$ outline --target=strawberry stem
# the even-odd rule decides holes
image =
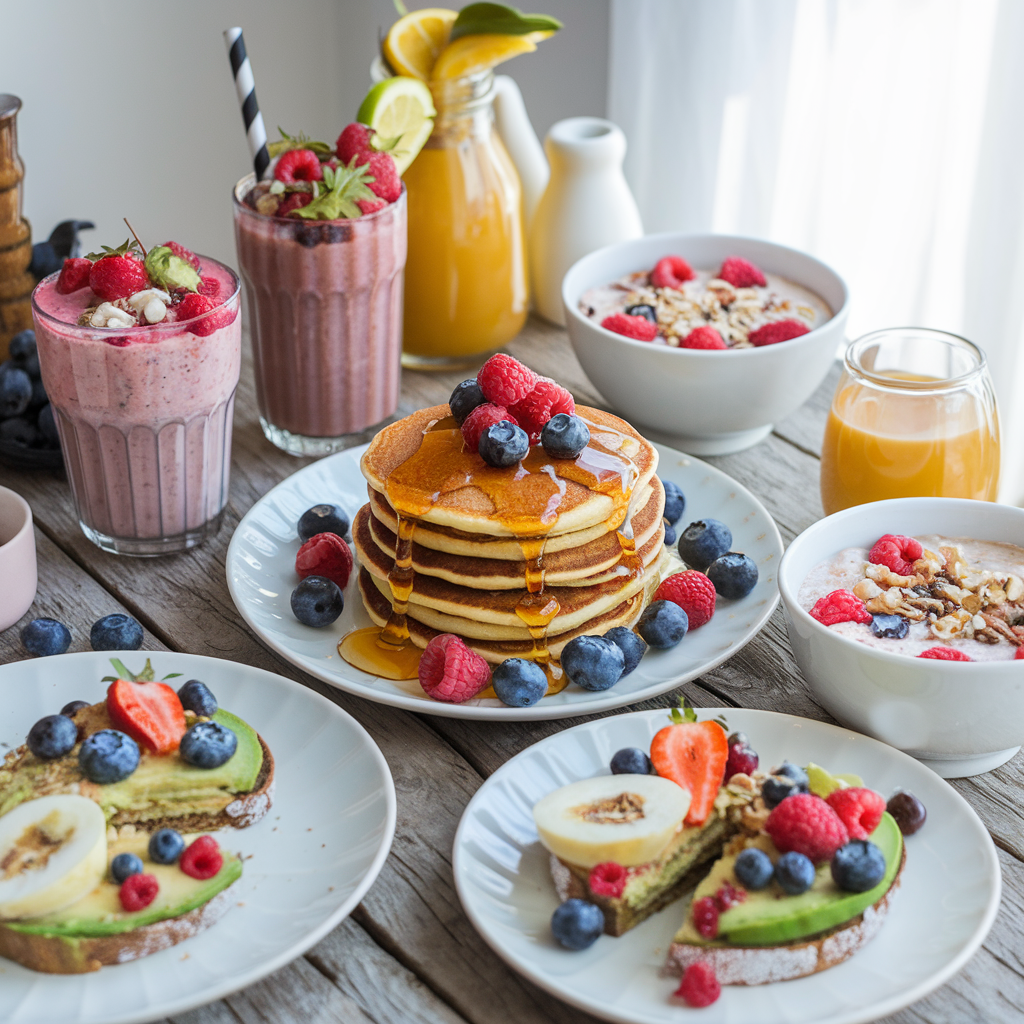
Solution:
[[[125,216],[124,220],[134,238],[142,251],[144,259],[147,254],[147,250],[141,241],[131,225]]]
[[[109,660],[119,674],[118,677],[119,678],[131,681],[137,681],[136,676],[128,670],[124,664],[119,659],[113,658]]]

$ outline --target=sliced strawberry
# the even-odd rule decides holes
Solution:
[[[181,699],[169,685],[158,682],[139,682],[117,679],[109,687],[107,693],[107,709],[113,725],[156,754],[167,754],[176,750],[187,728]]]
[[[702,825],[711,813],[716,796],[723,781],[729,752],[726,731],[715,721],[702,721],[669,725],[656,734],[651,744],[650,757],[658,774],[675,782],[691,792],[691,804],[685,820],[686,825]]]

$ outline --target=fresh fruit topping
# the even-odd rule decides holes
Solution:
[[[729,755],[724,778],[729,781],[734,775],[742,773],[749,776],[757,769],[759,762],[758,754],[747,744],[735,743],[729,743]]]
[[[509,419],[505,419],[487,426],[481,434],[478,446],[478,452],[485,463],[495,468],[506,468],[517,465],[529,452],[530,446],[529,437],[523,429]]]
[[[872,564],[883,564],[894,573],[905,576],[914,574],[913,562],[923,556],[923,548],[920,542],[914,538],[901,535],[883,535],[874,545],[868,555],[868,561]]]
[[[295,570],[299,577],[320,576],[333,581],[342,591],[347,586],[353,566],[353,555],[347,543],[335,533],[328,532],[316,535],[302,545],[296,555]]]
[[[756,563],[746,554],[734,552],[728,552],[714,560],[707,569],[707,575],[719,595],[730,600],[739,600],[747,596],[757,584],[759,575]]]
[[[692,909],[694,926],[700,935],[705,938],[711,940],[716,938],[718,934],[719,918],[719,909],[714,898],[710,895],[694,901]]]
[[[625,665],[625,657],[621,648],[612,641],[602,636],[583,635],[575,637],[565,644],[560,655],[561,667],[571,682],[588,691],[602,691],[610,688],[621,678]]]
[[[724,350],[728,347],[721,335],[717,330],[709,326],[699,326],[680,338],[679,344],[681,348],[701,350]]]
[[[926,810],[922,802],[912,794],[907,792],[898,792],[887,802],[886,809],[896,822],[902,834],[906,836],[916,833],[925,823],[927,816]]]
[[[621,313],[613,313],[602,319],[600,326],[605,329],[615,333],[635,340],[647,342],[652,341],[658,334],[658,327],[642,316],[631,316]]]
[[[186,729],[184,711],[177,693],[164,682],[138,682],[127,679],[115,679],[107,689],[107,709],[113,725],[156,754],[167,754],[177,749]]]
[[[712,965],[705,961],[697,961],[686,968],[678,988],[674,994],[693,1008],[702,1008],[713,1004],[721,996],[721,987]]]
[[[426,8],[408,13],[393,24],[382,44],[383,53],[388,63],[397,75],[413,77],[425,81],[430,79],[436,59],[448,43],[452,25],[457,17],[457,12],[438,8]]]
[[[657,262],[650,275],[651,286],[658,288],[665,288],[680,289],[684,283],[695,278],[696,274],[688,262],[680,256],[665,256]]]
[[[297,532],[300,540],[304,543],[320,533],[333,533],[343,538],[347,535],[350,527],[350,520],[340,506],[327,503],[321,503],[310,508],[303,513],[297,524]]]
[[[477,373],[477,380],[488,402],[508,408],[523,400],[534,388],[538,382],[538,377],[533,371],[512,357],[504,353],[497,353],[489,358]]]
[[[138,766],[140,758],[140,752],[137,742],[125,733],[111,729],[105,729],[92,734],[84,740],[80,748],[78,758],[79,766],[85,776],[92,782],[99,784],[110,784],[120,781],[133,773]]]
[[[71,718],[60,714],[47,716],[39,720],[31,727],[26,740],[30,752],[40,759],[49,760],[62,757],[71,751],[77,741],[77,728]]]
[[[749,847],[741,852],[736,859],[734,869],[738,879],[748,890],[757,891],[765,888],[773,878],[774,867],[767,853],[757,847]]]
[[[577,416],[559,413],[550,418],[542,429],[540,437],[541,444],[548,455],[555,459],[573,460],[579,457],[590,441],[590,431],[584,420]]]
[[[390,153],[382,152],[373,152],[369,157],[369,171],[373,176],[373,180],[367,183],[371,191],[378,197],[389,203],[396,201],[401,195],[402,186],[401,179],[394,160]]]
[[[146,270],[142,263],[132,251],[127,250],[123,253],[116,250],[99,257],[92,264],[89,279],[89,285],[93,292],[102,300],[110,302],[127,297],[149,286],[149,281]]]
[[[178,254],[169,244],[152,248],[146,255],[144,266],[149,279],[158,289],[170,293],[185,291],[193,293],[199,289],[202,280],[198,271],[198,259],[193,254],[179,246],[182,251],[188,253],[191,259]]]
[[[636,304],[625,307],[624,312],[627,316],[640,316],[646,319],[653,324],[657,325],[657,314],[654,306],[647,304]]]
[[[812,762],[807,765],[806,773],[808,781],[807,791],[826,799],[833,792],[840,789],[863,786],[863,781],[859,776],[852,774],[839,774],[833,775],[819,765]]]
[[[144,870],[143,862],[136,854],[125,852],[117,855],[112,859],[110,867],[111,875],[114,882],[120,885],[132,876],[142,874]]]
[[[815,866],[811,859],[803,853],[795,851],[790,851],[783,854],[777,861],[774,867],[774,879],[787,895],[799,895],[809,889],[814,882],[816,875]]]
[[[75,700],[66,703],[59,713],[62,715],[73,718],[77,711],[91,706],[87,701]]]
[[[536,51],[536,42],[528,35],[507,35],[500,32],[465,36],[451,42],[444,48],[434,65],[431,75],[432,80],[447,80],[460,79],[483,71],[518,55]]]
[[[1024,659],[1024,646],[1018,646],[1014,656],[1014,660],[1019,660]]]
[[[180,856],[179,866],[185,874],[195,879],[204,880],[211,878],[218,874],[223,864],[223,856],[216,841],[212,836],[204,835],[193,841]]]
[[[274,171],[274,179],[287,183],[321,181],[323,177],[320,160],[316,153],[308,149],[293,149],[284,153],[278,158]]]
[[[475,452],[479,451],[480,439],[485,431],[493,425],[503,421],[516,424],[516,420],[508,410],[504,407],[487,402],[474,408],[467,416],[460,428],[465,443],[468,449]]]
[[[560,904],[553,913],[551,920],[552,935],[561,946],[574,951],[581,951],[592,945],[604,931],[604,916],[600,908],[596,905],[580,899],[572,898]]]
[[[55,286],[57,292],[61,294],[69,294],[89,285],[93,262],[86,258],[69,258],[64,260],[63,266]]]
[[[866,892],[880,883],[886,872],[886,863],[884,854],[873,842],[855,838],[837,850],[832,860],[831,867],[832,878],[841,889],[851,892]]]
[[[328,166],[323,166],[323,186],[317,196],[306,206],[292,211],[294,216],[304,219],[334,220],[345,218],[357,218],[362,215],[358,203],[359,199],[372,201],[378,198],[369,186],[373,178],[366,161],[356,156],[349,165],[333,169]]]
[[[32,381],[27,372],[20,368],[7,365],[0,373],[0,418],[18,417],[27,410],[31,402],[32,394]]]
[[[714,901],[719,910],[723,913],[732,907],[738,905],[746,900],[747,894],[744,890],[735,888],[729,881],[724,881],[714,895]]]
[[[547,693],[548,681],[544,669],[534,661],[518,658],[510,658],[501,663],[494,669],[491,683],[497,696],[504,704],[514,707],[529,707],[537,703]]]
[[[764,274],[756,265],[742,258],[733,256],[724,260],[718,275],[718,279],[723,280],[737,288],[765,287],[767,283]]]
[[[377,131],[376,140],[387,139],[388,150],[394,158],[397,174],[402,175],[418,154],[432,132],[436,111],[429,88],[415,77],[399,75],[384,80],[373,86],[361,104],[357,113],[357,120]]]
[[[374,200],[357,200],[356,204],[364,217],[376,213],[385,208],[389,204],[383,199],[376,199]]]
[[[769,810],[774,808],[787,798],[801,792],[799,786],[791,779],[780,776],[771,776],[764,781],[762,788],[762,797]]]
[[[151,860],[158,864],[167,865],[174,864],[179,858],[185,847],[184,839],[178,831],[168,828],[163,828],[154,833],[149,840],[148,851]]]
[[[310,193],[302,192],[292,192],[283,199],[277,208],[275,216],[282,217],[286,217],[294,211],[301,209],[307,206],[311,203],[313,198]],[[361,204],[359,210],[363,213],[366,212]],[[366,202],[366,200],[358,200],[357,205]],[[200,294],[206,294],[201,291]]]
[[[362,163],[367,162],[371,149],[371,140],[374,133],[367,125],[356,122],[345,127],[337,139],[335,151],[338,158],[345,166],[349,165],[355,157],[363,157]]]
[[[909,620],[899,615],[872,614],[871,628],[874,635],[880,638],[902,639],[907,636],[909,629]]]
[[[667,649],[676,646],[685,636],[688,629],[688,618],[686,612],[678,605],[671,601],[660,600],[651,602],[643,612],[636,626],[637,632],[649,646],[659,649]]]
[[[863,601],[850,591],[843,589],[839,589],[818,600],[810,610],[810,615],[825,626],[829,626],[848,621],[869,624],[872,620],[872,615],[867,610]]]
[[[878,825],[885,810],[885,802],[881,795],[865,787],[852,787],[833,791],[825,800],[843,822],[851,839],[867,839]]]
[[[685,510],[686,499],[678,484],[670,480],[661,479],[665,495],[664,517],[673,527],[680,520]]]
[[[485,404],[487,400],[476,378],[469,378],[456,386],[449,399],[449,407],[452,416],[460,427],[472,411],[479,406]]]
[[[604,634],[604,638],[614,643],[622,650],[624,657],[623,677],[631,673],[639,664],[649,645],[634,631],[624,626],[614,627]]]
[[[511,406],[510,410],[518,422],[531,436],[535,436],[539,440],[544,426],[555,416],[559,414],[575,415],[575,403],[570,393],[555,382],[545,378],[540,378],[525,398]]]
[[[928,649],[916,656],[919,658],[960,662],[970,662],[974,660],[964,652],[954,648],[937,646]]]
[[[647,775],[652,773],[653,765],[648,755],[638,748],[628,747],[617,751],[610,760],[610,769],[613,775],[628,774]]]
[[[133,874],[124,881],[119,890],[119,898],[122,908],[129,913],[140,911],[151,904],[159,893],[159,883],[155,876],[150,874]]]
[[[730,550],[733,538],[730,529],[722,522],[711,518],[691,523],[680,535],[678,545],[679,556],[689,566],[702,572],[706,571],[713,561]]]
[[[726,733],[718,723],[713,721],[685,721],[675,723],[660,730],[652,740],[650,757],[659,776],[670,779],[691,793],[691,804],[685,820],[687,825],[702,825],[712,812],[715,798],[723,781],[728,757],[728,746]]]
[[[344,609],[344,596],[342,590],[333,581],[321,576],[311,576],[302,580],[292,592],[290,598],[290,605],[295,617],[300,623],[315,628],[321,628],[334,622],[341,614]]]
[[[174,241],[167,241],[161,244],[170,250],[176,256],[189,263],[198,273],[201,269],[200,261],[196,254],[179,243]]]
[[[433,638],[426,646],[419,662],[418,677],[423,690],[433,699],[449,703],[462,703],[473,698],[490,684],[491,673],[488,664],[480,655],[470,649],[461,638],[453,634],[442,634]]]
[[[205,683],[197,679],[192,679],[183,684],[177,691],[180,700],[184,709],[204,717],[212,717],[218,709],[218,703],[214,695]]]
[[[822,798],[806,793],[797,793],[780,802],[770,813],[764,827],[780,851],[785,852],[795,851],[803,854],[816,863],[830,860],[837,850],[850,839],[846,827],[833,809]]]
[[[51,618],[40,618],[29,621],[21,630],[21,641],[30,654],[38,656],[50,656],[65,653],[68,649],[72,639],[70,630],[62,623]]]
[[[810,328],[802,322],[791,319],[786,319],[768,323],[748,334],[748,341],[757,348],[789,340],[809,333]]]
[[[604,862],[593,867],[589,874],[588,882],[590,889],[595,895],[613,898],[620,898],[624,891],[627,880],[627,871],[624,866],[615,862]]]
[[[797,786],[799,791],[805,793],[809,792],[809,777],[806,771],[802,768],[785,760],[782,764],[772,769],[771,775],[777,777],[783,777],[791,779]]]
[[[187,764],[204,769],[213,769],[227,762],[236,752],[238,741],[234,731],[218,722],[213,721],[197,722],[190,727],[182,738],[180,744],[180,755]]]
[[[716,597],[715,588],[708,576],[695,570],[686,570],[667,577],[661,582],[654,594],[653,601],[665,600],[672,601],[681,607],[687,614],[689,630],[695,629],[710,621],[714,613]]]
[[[551,16],[540,14],[525,14],[513,7],[489,2],[478,2],[466,6],[461,9],[451,29],[450,40],[454,41],[469,35],[485,35],[528,36],[535,43],[547,38],[562,27],[562,23]]]
[[[238,314],[238,308],[233,309],[222,305],[218,306],[215,300],[207,296],[196,293],[188,293],[177,306],[177,322],[189,321],[188,326],[189,331],[199,337],[206,337],[234,322]]]

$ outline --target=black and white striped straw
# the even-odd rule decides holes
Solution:
[[[229,57],[253,163],[256,179],[260,180],[264,175],[270,162],[270,158],[267,146],[267,133],[255,93],[254,79],[241,27],[232,27],[223,32]]]

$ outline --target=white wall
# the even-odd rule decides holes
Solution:
[[[368,67],[377,47],[378,31],[396,20],[391,0],[247,0],[188,0],[171,4],[142,0],[42,0],[0,0],[4,56],[0,68],[0,91],[18,94],[25,103],[18,120],[20,153],[26,166],[25,209],[36,241],[46,237],[55,222],[73,217],[94,220],[98,229],[82,236],[86,249],[119,244],[128,234],[121,218],[127,216],[146,245],[172,239],[234,265],[230,188],[249,168],[249,158],[221,32],[236,23],[243,27],[265,122],[275,137],[277,126],[333,141],[353,116],[369,84]],[[556,119],[579,114],[604,115],[607,77],[608,0],[542,0],[534,5],[564,21],[566,28],[532,54],[517,58],[502,69],[518,79],[537,130],[543,133]]]

